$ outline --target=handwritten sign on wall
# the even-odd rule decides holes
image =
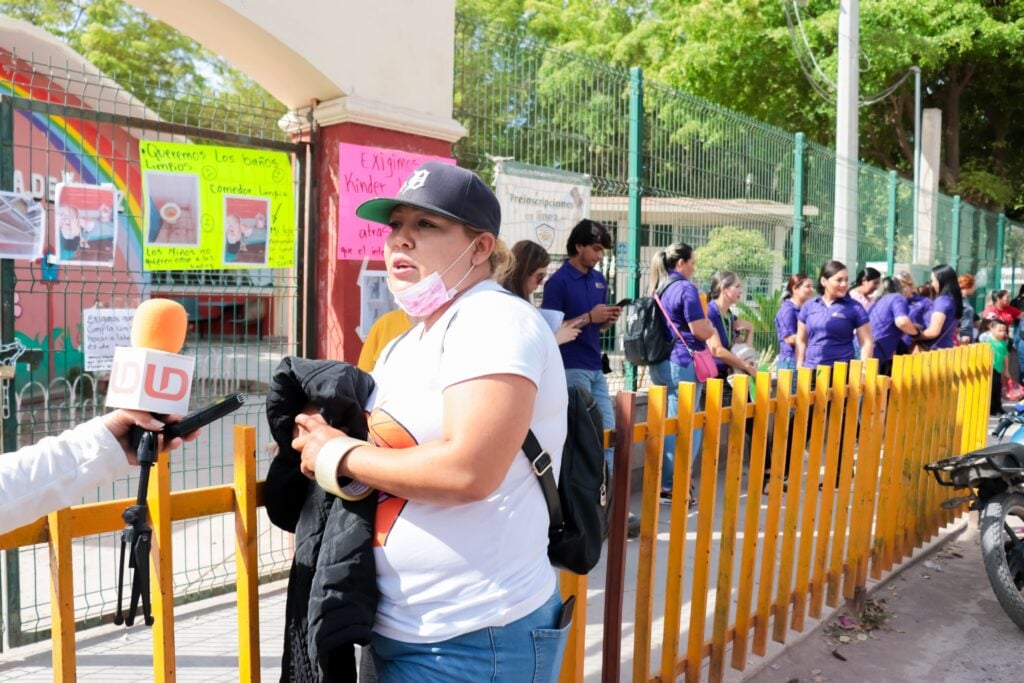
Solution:
[[[338,260],[383,259],[383,245],[389,230],[386,226],[364,220],[356,216],[355,210],[364,201],[377,197],[394,197],[405,180],[419,165],[428,161],[439,161],[455,165],[455,160],[451,158],[405,152],[397,150],[346,143],[340,143],[339,156],[339,211]]]
[[[146,270],[161,270],[243,268],[281,268],[294,266],[297,218],[295,211],[296,184],[289,155],[283,152],[216,146],[140,141],[140,162],[143,175],[144,217],[144,266]],[[238,212],[238,200],[247,198],[257,210]]]
[[[110,370],[116,346],[130,346],[130,336],[133,319],[136,309],[108,308],[84,308],[82,324],[83,328],[84,362],[86,371],[105,371]]]

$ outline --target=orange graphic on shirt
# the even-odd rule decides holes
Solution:
[[[370,413],[368,419],[369,440],[376,446],[387,448],[407,448],[417,445],[417,441],[402,424],[385,410],[377,408]],[[374,547],[383,547],[386,543],[390,533],[408,500],[380,491],[376,513]]]

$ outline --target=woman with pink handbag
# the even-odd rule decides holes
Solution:
[[[678,416],[678,383],[693,382],[697,384],[695,401],[700,404],[705,380],[717,376],[717,367],[709,346],[716,348],[721,346],[718,336],[708,320],[697,289],[691,280],[696,263],[693,247],[681,242],[670,246],[654,255],[652,266],[652,294],[664,315],[666,337],[676,340],[668,359],[650,367],[652,384],[667,386],[667,417]],[[672,501],[675,445],[675,435],[664,438],[661,500],[667,504]],[[693,442],[693,458],[699,453],[702,439],[702,430],[695,430]],[[696,501],[691,491],[689,495],[689,507],[695,507]]]

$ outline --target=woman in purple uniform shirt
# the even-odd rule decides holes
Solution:
[[[928,326],[914,339],[918,344],[932,350],[950,348],[954,346],[960,319],[963,312],[962,294],[959,286],[957,273],[951,266],[943,264],[932,269],[931,286],[937,295],[932,304]]]
[[[899,280],[893,277],[886,277],[881,282],[879,290],[880,295],[869,311],[871,334],[874,341],[874,355],[879,361],[879,373],[887,376],[891,374],[892,360],[901,341],[901,332],[912,335],[917,333],[917,328],[910,319],[905,289]]]
[[[818,289],[820,295],[807,302],[801,307],[798,317],[797,348],[797,362],[799,367],[814,368],[820,366],[832,366],[836,363],[846,363],[854,359],[856,354],[853,341],[855,334],[859,343],[860,357],[864,361],[872,357],[873,346],[868,315],[863,306],[848,296],[849,283],[847,267],[842,263],[834,260],[823,265],[819,274]],[[843,427],[840,426],[839,460],[837,462],[835,484],[838,488],[841,468]],[[818,473],[808,473],[813,479]]]
[[[796,346],[797,364],[802,367],[814,368],[820,365],[830,366],[838,362],[848,362],[856,357],[852,338],[857,335],[862,361],[872,357],[873,347],[868,316],[863,307],[848,295],[849,283],[847,267],[840,262],[833,260],[823,265],[819,275],[818,296],[802,306],[799,313]]]
[[[685,340],[685,345],[666,322],[665,329],[666,337],[673,339],[674,345],[669,358],[649,368],[652,384],[667,386],[667,417],[678,416],[678,383],[683,382],[696,382],[696,404],[700,405],[704,384],[697,380],[690,351],[699,352],[709,345],[713,350],[721,344],[714,329],[706,317],[697,288],[691,281],[696,263],[694,252],[690,245],[679,242],[654,255],[652,263],[652,293],[657,293],[670,318]],[[661,500],[667,503],[672,501],[674,458],[676,437],[671,435],[665,437],[664,443]],[[695,430],[693,440],[693,455],[699,454],[703,430]],[[690,507],[694,506],[695,499],[690,491]]]
[[[798,273],[791,276],[786,286],[786,293],[775,318],[776,327],[780,350],[776,360],[776,368],[780,370],[785,369],[796,370],[796,337],[798,329],[798,314],[801,307],[814,296],[814,285],[810,276],[802,273]]]
[[[738,275],[731,271],[723,271],[713,276],[710,287],[707,317],[717,333],[721,345],[712,348],[718,370],[718,379],[725,379],[732,369],[752,375],[756,374],[756,368],[753,364],[743,361],[734,355],[731,350],[734,343],[748,342],[754,326],[749,322],[735,318],[731,310],[732,306],[738,302],[742,295],[742,284]],[[727,384],[723,396],[723,405],[731,405],[731,385]]]

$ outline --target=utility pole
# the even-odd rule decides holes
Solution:
[[[857,268],[858,200],[859,116],[859,0],[840,0],[840,11],[838,45],[839,49],[836,139],[835,210],[835,221],[833,243],[833,258],[840,260],[852,270]]]
[[[914,122],[914,147],[913,172],[914,176],[913,199],[914,212],[913,217],[913,246],[912,253],[916,259],[919,252],[920,238],[919,233],[921,206],[920,200],[921,188],[921,69],[917,66],[913,66],[915,95]]]

